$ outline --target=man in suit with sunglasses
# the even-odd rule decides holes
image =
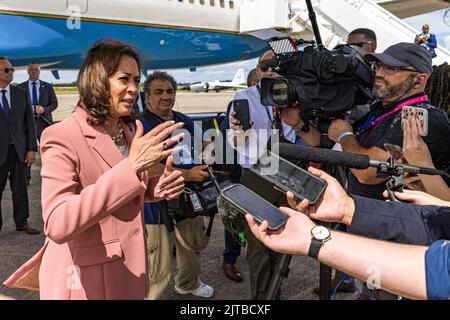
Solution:
[[[0,56],[0,169],[0,200],[9,176],[12,194],[13,204],[13,214],[17,231],[23,231],[29,234],[38,234],[40,231],[31,227],[28,223],[29,212],[28,199],[26,180],[26,167],[32,165],[35,161],[35,153],[37,150],[36,131],[31,108],[31,103],[28,95],[25,91],[9,85],[13,79],[14,69],[8,59]],[[0,230],[2,226],[1,211],[0,207]]]

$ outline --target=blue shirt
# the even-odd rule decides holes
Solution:
[[[425,264],[426,282],[427,298],[435,300],[450,300],[450,241],[446,240],[440,240],[433,243],[428,249],[425,254]]]
[[[199,148],[201,152],[202,145],[199,146],[194,143],[194,140],[199,134],[202,138],[202,132],[187,115],[177,112],[176,111],[172,120],[178,122],[182,122],[186,125],[182,128],[188,131],[191,138],[189,142],[186,134],[184,139],[180,144],[183,148],[178,155],[174,155],[174,167],[184,169],[190,169],[195,166],[195,155],[199,153],[195,150]],[[144,204],[144,219],[146,224],[163,224],[161,216],[163,212],[162,202],[156,202],[154,203],[148,203]],[[144,127],[144,134],[152,130],[153,128],[152,124],[145,115],[139,116],[139,119],[142,123]],[[161,123],[165,122],[165,120],[154,114],[157,120]],[[179,131],[175,131],[174,134],[180,133]],[[160,162],[165,163],[165,159]]]

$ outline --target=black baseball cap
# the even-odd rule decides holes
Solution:
[[[425,47],[411,43],[399,43],[389,47],[382,53],[369,53],[364,56],[364,60],[368,63],[377,60],[387,65],[395,67],[410,67],[421,73],[424,73],[430,75],[432,72],[432,59],[431,55]]]

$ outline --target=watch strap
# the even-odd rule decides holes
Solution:
[[[312,237],[311,242],[308,252],[308,256],[317,260],[319,252],[323,244],[323,241],[318,240]]]

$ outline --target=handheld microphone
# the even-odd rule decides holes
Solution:
[[[382,166],[389,167],[392,165],[388,162],[372,160],[371,161],[369,156],[362,154],[356,154],[319,148],[315,148],[289,144],[285,143],[279,143],[279,155],[282,157],[298,160],[325,163],[357,169],[366,169],[370,167],[378,168]],[[437,175],[444,175],[448,176],[447,172],[433,168],[420,167],[406,164],[395,164],[395,168],[401,168],[404,172],[408,172],[416,174]]]

